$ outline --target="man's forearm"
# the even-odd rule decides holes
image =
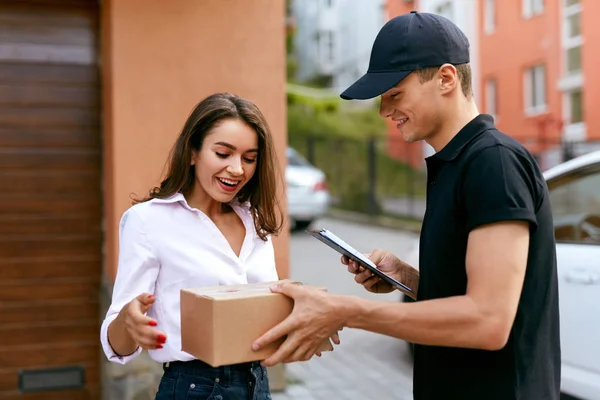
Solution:
[[[482,312],[474,301],[469,296],[458,296],[448,298],[411,303],[391,303],[375,301],[358,298],[344,298],[346,322],[348,327],[366,330],[399,338],[410,342],[427,345],[472,348],[495,350],[503,347],[507,339],[506,329],[502,321],[492,315]]]

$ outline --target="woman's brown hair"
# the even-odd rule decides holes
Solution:
[[[237,198],[240,203],[249,202],[251,211],[254,217],[256,231],[262,240],[266,240],[268,234],[276,234],[280,232],[283,221],[282,211],[276,195],[276,184],[280,174],[272,137],[268,124],[259,109],[251,102],[236,95],[228,93],[217,93],[206,98],[197,105],[188,118],[170,153],[168,161],[168,171],[160,186],[151,189],[148,196],[142,199],[133,200],[135,204],[153,199],[162,199],[170,197],[180,192],[185,195],[191,192],[195,182],[195,169],[191,165],[192,150],[199,151],[208,132],[219,122],[226,119],[236,119],[244,122],[254,129],[258,137],[258,154],[256,171],[252,178],[239,192]]]

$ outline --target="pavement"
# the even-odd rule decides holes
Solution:
[[[345,399],[349,400],[382,399],[394,399],[407,400],[412,399],[412,369],[409,356],[404,342],[380,335],[357,331],[342,333],[342,344],[330,353],[303,363],[287,364],[286,369],[289,382],[285,392],[273,394],[273,400],[298,400]]]
[[[288,384],[285,392],[273,393],[273,400],[307,400],[334,399],[347,400],[394,399],[405,400],[412,399],[412,362],[407,345],[404,341],[381,335],[359,330],[346,329],[340,333],[341,344],[332,352],[324,353],[322,357],[315,357],[307,362],[287,364],[286,369]],[[400,295],[396,293],[379,295],[369,293],[356,283],[340,262],[340,257],[336,252],[321,244],[309,235],[300,232],[292,234],[290,244],[291,278],[307,283],[325,285],[330,292],[350,295],[390,302],[400,301]],[[376,226],[365,224],[359,221],[354,222],[337,219],[323,219],[315,223],[312,227],[329,229],[360,251],[367,252],[377,248],[389,250],[400,256],[415,242],[416,234],[383,226]]]

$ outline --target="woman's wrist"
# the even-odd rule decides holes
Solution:
[[[124,356],[129,355],[135,352],[139,346],[139,345],[130,334],[127,328],[126,321],[127,304],[121,310],[115,319],[111,323],[108,328],[108,340],[111,347],[116,354],[120,356]]]

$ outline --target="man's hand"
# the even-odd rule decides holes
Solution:
[[[292,313],[283,321],[254,342],[253,347],[255,351],[287,335],[286,340],[272,356],[263,361],[263,365],[270,366],[283,362],[307,361],[315,354],[319,355],[323,348],[323,343],[330,338],[339,345],[338,331],[342,329],[345,321],[343,304],[338,297],[319,290],[292,283],[284,283],[271,288],[272,292],[284,294],[294,300],[294,307]]]
[[[366,256],[378,267],[378,269],[412,289],[416,298],[418,289],[419,279],[419,271],[408,264],[400,260],[391,253],[380,250],[376,250]],[[376,293],[389,293],[393,291],[394,287],[373,274],[368,270],[361,267],[354,261],[350,260],[346,257],[342,256],[341,262],[348,267],[349,272],[355,274],[355,281],[365,287],[369,292]]]

